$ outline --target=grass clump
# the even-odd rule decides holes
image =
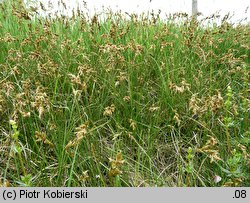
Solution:
[[[249,25],[240,25],[234,26],[224,21],[219,25],[205,28],[193,19],[186,17],[182,23],[174,23],[179,14],[163,22],[157,15],[141,18],[133,14],[129,19],[118,13],[110,13],[107,18],[101,21],[97,15],[90,19],[83,16],[80,12],[71,18],[59,17],[46,19],[33,17],[16,1],[15,5],[5,3],[0,5],[0,172],[0,185],[11,186],[192,186],[250,186],[249,167],[250,130],[249,125],[249,95],[250,29]]]

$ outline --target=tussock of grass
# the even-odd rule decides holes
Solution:
[[[0,8],[0,156],[0,179],[2,185],[49,186],[250,186],[249,167],[250,130],[249,125],[249,95],[250,29],[249,25],[232,26],[225,21],[219,26],[204,28],[196,21],[188,18],[182,23],[177,25],[172,18],[162,22],[156,15],[143,19],[133,16],[128,20],[120,14],[110,14],[109,18],[100,22],[97,15],[89,21],[81,15],[77,15],[70,19],[60,17],[53,19],[30,19],[25,9],[19,5],[2,4]]]

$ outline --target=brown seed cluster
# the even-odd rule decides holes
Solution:
[[[198,149],[197,151],[201,153],[204,153],[208,155],[210,159],[210,163],[212,163],[214,161],[222,161],[222,160],[219,156],[219,152],[217,147],[216,146],[218,142],[217,139],[211,136],[210,138],[203,147]]]
[[[122,157],[122,153],[123,152],[119,151],[118,152],[115,159],[109,158],[109,163],[110,161],[111,166],[109,170],[109,175],[110,177],[114,177],[118,175],[121,175],[122,173],[122,172],[121,168],[123,164],[124,166],[125,160],[124,161]]]
[[[206,97],[202,97],[200,98],[199,99],[198,94],[193,94],[190,100],[189,101],[189,110],[191,110],[194,116],[195,115],[202,115],[207,112],[209,111],[216,112],[222,108],[223,108],[224,102],[220,92],[218,90],[215,95]]]
[[[73,147],[73,148],[80,144],[84,137],[86,136],[87,132],[88,122],[87,122],[83,124],[82,124],[75,129],[75,138],[69,141],[65,148],[68,153],[69,151],[69,149]]]
[[[115,106],[113,103],[111,106],[105,107],[103,114],[105,116],[112,116],[112,115],[115,111]]]

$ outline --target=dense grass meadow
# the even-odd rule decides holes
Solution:
[[[250,44],[250,25],[232,25],[227,22],[227,17],[218,25],[205,27],[195,20],[181,13],[170,16],[168,20],[161,20],[158,14],[139,16],[133,14],[129,17],[119,13],[109,13],[107,18],[100,20],[98,15],[88,18],[79,11],[71,18],[61,17],[43,19],[30,16],[31,10],[27,10],[19,1],[0,4],[0,186],[91,186],[110,187],[186,186],[217,187],[232,186],[250,186]],[[182,17],[182,22],[176,23]]]

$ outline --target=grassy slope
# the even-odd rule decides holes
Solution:
[[[25,19],[24,10],[4,6],[0,8],[0,174],[2,184],[42,186],[219,186],[225,185],[234,186],[250,186],[249,169],[249,146],[250,140],[249,117],[249,94],[250,30],[249,25],[233,27],[225,21],[221,26],[205,29],[200,27],[198,23],[188,19],[181,25],[176,25],[173,21],[163,22],[155,16],[151,19],[140,20],[135,17],[127,21],[121,16],[113,14],[113,18],[100,23],[94,17],[90,23],[82,17],[77,17],[72,21],[60,18],[49,21]],[[221,182],[215,184],[214,179],[216,175],[222,178]],[[9,120],[15,121],[10,125]]]

